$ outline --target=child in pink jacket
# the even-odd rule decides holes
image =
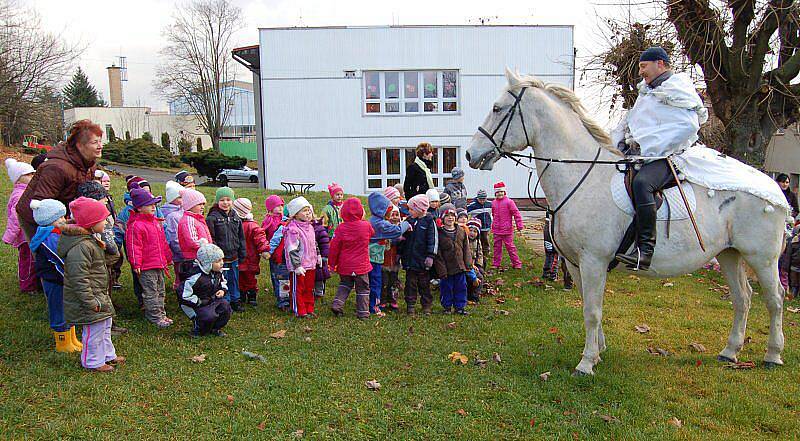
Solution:
[[[510,257],[512,265],[515,269],[522,269],[522,263],[518,255],[517,249],[513,242],[514,238],[514,225],[518,231],[522,231],[523,227],[522,217],[515,203],[510,198],[506,197],[506,189],[505,185],[502,181],[494,184],[495,199],[492,203],[492,212],[493,222],[491,227],[494,239],[493,264],[494,268],[499,268],[502,260],[502,249],[504,245]]]
[[[162,224],[163,220],[155,216],[156,204],[161,202],[162,197],[155,197],[145,189],[138,188],[131,190],[131,197],[134,210],[129,219],[127,225],[125,238],[129,261],[132,269],[138,275],[142,288],[142,295],[146,319],[161,329],[169,327],[173,322],[166,314],[164,305],[165,297],[165,278],[172,261],[172,254],[167,242]]]
[[[34,258],[29,248],[26,237],[19,225],[16,210],[16,206],[21,196],[27,187],[35,171],[30,164],[18,161],[12,158],[7,158],[5,163],[9,177],[13,185],[7,207],[7,227],[2,240],[18,250],[18,274],[20,290],[24,292],[33,292],[39,290],[39,282],[34,269]]]
[[[210,232],[203,215],[206,202],[205,196],[198,191],[190,188],[182,191],[181,196],[182,200],[181,205],[185,215],[180,220],[178,226],[178,239],[179,245],[184,262],[188,264],[187,268],[181,269],[187,271],[191,268],[200,246],[200,239],[206,239],[207,243],[213,243]]]

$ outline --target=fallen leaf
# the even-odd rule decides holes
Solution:
[[[261,431],[264,431],[266,428],[266,423],[267,422],[263,421],[261,423],[257,425],[257,429]]]
[[[381,389],[381,384],[375,380],[373,379],[374,380],[369,380],[365,382],[365,386],[370,390],[376,391]]]
[[[462,408],[461,408],[457,410],[456,413],[461,416],[466,416],[467,414],[467,412]]]
[[[311,337],[305,337],[304,340],[306,342],[310,342],[312,341]]]
[[[530,418],[529,423],[530,427],[534,427],[536,422],[535,418]]]
[[[489,360],[480,359],[480,358],[476,356],[474,362],[475,365],[481,368],[485,368],[488,361]]]
[[[502,286],[505,284],[505,280],[501,278],[497,278],[494,282],[495,285],[498,286]]]
[[[306,325],[303,329],[304,332],[309,333],[313,332],[313,329],[311,327],[307,326]]]
[[[231,395],[227,395],[226,398],[229,404],[233,404],[234,400],[234,397]]]
[[[263,356],[259,354],[251,352],[244,350],[242,350],[242,354],[248,358],[251,359],[260,361],[264,363],[267,363],[267,359]]]
[[[690,346],[690,348],[696,352],[701,352],[699,353],[706,352],[706,348],[701,344],[697,342],[692,342],[689,346]]]
[[[650,331],[650,327],[646,324],[635,325],[635,330],[639,333],[643,333],[641,334],[647,333]]]
[[[787,306],[787,311],[793,313],[800,313],[800,308],[795,307]]]
[[[673,417],[668,420],[668,424],[675,426],[677,428],[681,428],[683,425],[682,421],[680,420],[676,417]]]
[[[303,429],[299,429],[292,433],[292,437],[293,436],[297,438],[300,438],[304,436],[304,431]]]
[[[637,281],[641,279],[637,276],[633,275],[629,275],[628,277],[629,279]]]
[[[510,315],[510,312],[506,310],[500,309],[499,310],[495,310],[495,313],[500,315],[504,315],[505,316]]]
[[[501,304],[505,303],[505,299],[501,297],[497,297],[496,299],[495,297],[495,302],[499,304]]]
[[[666,282],[661,285],[664,287],[674,287],[674,283],[670,282]]]
[[[551,334],[555,334],[559,331],[557,327],[550,327],[548,331]]]
[[[742,361],[738,362],[732,363],[727,363],[722,366],[726,368],[738,370],[751,369],[755,368],[756,364],[752,361]]]
[[[502,361],[500,356],[499,353],[495,352],[494,352],[492,356],[493,361],[496,363],[501,363]]]
[[[464,355],[459,352],[453,352],[448,355],[448,358],[452,363],[457,364],[466,365],[468,361],[468,356]]]
[[[206,359],[206,354],[203,353],[203,354],[196,355],[189,358],[192,362],[197,363],[203,363]]]
[[[662,348],[655,347],[648,347],[647,350],[650,354],[658,356],[662,356],[666,357],[670,355],[668,351]]]
[[[455,322],[451,322],[446,324],[446,328],[451,329],[455,329],[457,325],[457,323]]]
[[[407,332],[409,336],[414,335],[414,330],[413,326],[411,326],[409,327]]]
[[[619,422],[619,419],[616,417],[608,415],[602,414],[599,417],[607,423],[614,423]]]
[[[696,366],[697,367],[698,367],[702,365],[702,361],[699,359],[698,359],[695,364]]]
[[[391,409],[393,408],[393,404],[390,402],[386,402],[388,403],[385,403],[383,407],[386,409]]]
[[[551,373],[550,371],[547,371],[543,373],[538,376],[544,381],[546,381],[548,380]]]
[[[513,285],[514,287],[519,289],[520,288],[522,287],[522,283],[520,282],[515,282]]]
[[[287,331],[285,330],[280,330],[270,334],[270,337],[277,339],[281,339],[285,337]]]

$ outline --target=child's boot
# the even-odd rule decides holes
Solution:
[[[71,327],[69,331],[70,339],[71,343],[74,348],[76,352],[81,351],[83,347],[81,342],[78,339],[76,335],[76,331],[74,326],[72,327]]]
[[[258,306],[257,299],[257,290],[251,290],[247,292],[247,303],[253,307],[257,307]]]
[[[54,331],[54,335],[56,348],[56,351],[66,353],[75,352],[75,348],[73,346],[70,338],[69,331],[65,331],[61,332]]]

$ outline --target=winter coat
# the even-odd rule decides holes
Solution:
[[[314,228],[310,222],[302,222],[292,218],[283,230],[283,234],[285,258],[285,263],[288,271],[293,272],[298,268],[302,267],[306,270],[312,270],[316,268],[318,261],[318,256]]]
[[[100,235],[105,245],[105,254],[108,256],[119,256],[120,254],[119,248],[115,238],[114,223],[114,218],[109,214],[106,220],[106,223],[102,232]]]
[[[62,235],[58,242],[57,253],[64,263],[64,280],[63,297],[64,315],[66,322],[75,325],[88,325],[104,320],[113,316],[114,310],[108,291],[108,274],[101,242],[91,235],[82,235],[72,236]],[[99,311],[94,309],[99,307]]]
[[[467,235],[470,250],[473,260],[473,266],[477,266],[481,269],[485,269],[485,258],[480,240],[480,236],[478,235],[473,239],[469,239],[469,235]]]
[[[321,220],[316,220],[311,222],[314,228],[318,251],[321,256],[323,261],[322,266],[316,268],[315,277],[315,281],[325,281],[331,277],[328,265],[328,261],[330,245],[331,240],[327,232],[327,228],[323,224]]]
[[[487,200],[482,203],[480,203],[476,197],[467,207],[468,215],[476,218],[481,221],[481,231],[490,231],[492,226],[492,203]]]
[[[408,221],[412,228],[404,234],[405,240],[399,242],[402,267],[407,270],[410,269],[420,271],[426,269],[424,265],[424,260],[428,257],[434,258],[438,252],[438,234],[436,224],[431,214],[427,214],[420,218],[409,218]]]
[[[206,217],[206,223],[208,227],[215,244],[223,250],[225,262],[230,262],[238,260],[241,261],[246,257],[246,242],[242,225],[242,221],[232,209],[227,212],[222,210],[215,204],[211,209]]]
[[[185,211],[182,209],[171,211],[166,217],[165,222],[165,231],[166,229],[165,237],[172,253],[172,258],[173,262],[180,262],[185,260],[182,254],[178,237],[178,230],[180,221],[184,216]]]
[[[343,222],[337,229],[337,233],[330,242],[329,265],[331,269],[341,275],[361,275],[369,273],[372,269],[369,257],[369,242],[374,233],[374,229],[369,222],[363,220],[364,210],[359,200],[354,197],[345,201],[341,211]]]
[[[515,223],[517,229],[523,229],[522,217],[514,201],[508,197],[504,197],[499,199],[495,199],[492,203],[492,215],[493,219],[492,226],[492,233],[498,235],[506,235],[513,234]]]
[[[125,237],[128,221],[131,215],[136,212],[132,205],[132,201],[129,192],[125,192],[123,198],[126,205],[120,211],[114,219],[114,232],[118,245],[121,246],[125,243]],[[155,217],[162,219],[166,219],[166,218],[160,206],[156,206]],[[166,235],[166,225],[165,223],[162,226]]]
[[[468,199],[468,193],[466,188],[463,182],[459,182],[454,180],[450,180],[445,187],[444,192],[450,195],[453,205],[458,209],[466,208]]]
[[[335,231],[339,225],[343,222],[341,212],[342,206],[337,207],[331,199],[324,207],[322,211],[323,215],[324,223],[328,229],[328,233],[331,238],[335,236]]]
[[[20,226],[16,209],[17,203],[29,184],[23,183],[16,183],[13,187],[11,194],[10,194],[7,206],[7,226],[2,239],[6,243],[13,246],[14,248],[18,248],[27,241],[25,235]]]
[[[425,194],[430,188],[425,171],[416,163],[412,162],[407,168],[406,171],[405,180],[403,184],[405,199],[409,199],[419,194]],[[433,166],[432,161],[423,160],[422,160],[428,167],[431,171]]]
[[[275,233],[280,226],[283,219],[281,214],[270,214],[268,213],[265,217],[261,225],[265,232],[267,240],[271,241]]]
[[[61,233],[58,229],[52,226],[40,226],[31,240],[30,245],[31,252],[34,253],[35,259],[34,267],[37,276],[41,279],[54,284],[63,285],[64,267],[64,262],[58,255],[57,251],[58,243]]]
[[[205,239],[210,243],[214,243],[211,234],[203,216],[189,211],[185,211],[183,216],[180,220],[178,226],[178,239],[181,252],[184,260],[194,260],[200,245],[200,239]]]
[[[434,264],[437,273],[440,278],[444,278],[462,273],[471,270],[473,265],[472,254],[469,245],[469,241],[464,229],[456,225],[454,238],[451,238],[447,231],[443,227],[438,229],[439,246],[437,254],[434,260]]]
[[[175,212],[182,211],[182,207],[180,205],[176,205],[168,203],[166,203],[160,207],[164,219],[166,219],[171,213]]]
[[[369,195],[368,200],[368,204],[371,214],[369,221],[374,231],[371,241],[373,243],[383,240],[389,239],[390,240],[399,238],[402,233],[401,226],[393,224],[387,220],[385,218],[391,203],[384,195],[374,192]]]
[[[222,272],[209,271],[209,273],[204,273],[196,263],[189,271],[181,284],[180,282],[177,292],[179,303],[194,309],[207,305],[213,301],[217,292],[221,290],[227,295],[228,291],[227,282]]]
[[[785,190],[781,190],[783,194],[791,208],[791,216],[798,216],[798,196],[792,190],[788,188]]]
[[[399,253],[399,247],[397,241],[392,241],[389,246],[385,247],[383,259],[383,268],[389,271],[397,272],[400,268]]]
[[[164,269],[172,263],[172,254],[167,243],[161,223],[162,219],[156,218],[153,214],[138,213],[134,212],[128,220],[125,240],[128,259],[132,269],[144,271],[154,269]]]
[[[47,154],[47,160],[39,166],[31,181],[20,198],[16,208],[21,227],[32,236],[38,226],[35,222],[30,204],[31,200],[55,199],[61,202],[66,206],[77,197],[77,188],[79,184],[93,180],[96,167],[94,159],[86,162],[75,147],[69,147],[65,144],[54,148]]]
[[[269,251],[269,244],[264,231],[254,220],[245,220],[242,224],[245,238],[246,250],[246,256],[239,266],[239,271],[246,271],[260,273],[260,260],[261,254]]]

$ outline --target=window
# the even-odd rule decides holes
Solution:
[[[458,100],[458,71],[454,70],[432,71],[366,71],[363,76],[364,94],[364,110],[366,114],[374,114],[387,115],[456,113],[459,109]]]
[[[406,168],[415,160],[415,148],[401,147],[366,148],[366,192],[375,191],[404,181]],[[459,164],[458,147],[448,147],[434,147],[433,165],[431,171],[435,186],[441,188],[447,179],[451,177],[450,170]]]

